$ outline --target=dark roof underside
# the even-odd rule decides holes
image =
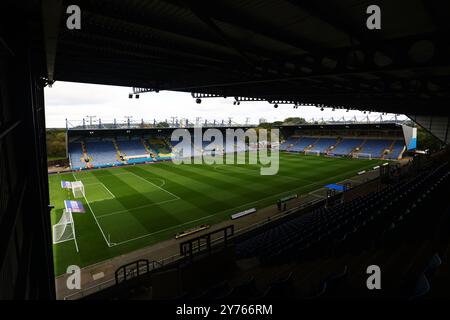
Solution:
[[[53,61],[48,58],[49,70],[54,70],[54,79],[59,80],[141,87],[157,90],[172,90],[233,96],[256,97],[272,100],[290,100],[329,106],[399,113],[445,115],[450,113],[450,1],[424,0],[369,1],[353,0],[302,1],[288,0],[192,1],[98,0],[76,1],[63,1]],[[67,30],[65,8],[72,4],[79,4],[82,14],[81,30]],[[366,7],[374,3],[381,7],[382,29],[370,31],[366,27]]]

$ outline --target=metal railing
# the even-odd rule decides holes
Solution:
[[[266,220],[255,223],[239,229],[236,229],[231,239],[235,238],[250,231],[255,230],[269,223],[273,223],[273,222],[299,210],[301,210],[318,203],[324,200],[315,199],[304,203],[299,204],[299,205],[282,212],[276,214],[270,217],[270,220]],[[102,282],[77,291],[72,294],[64,296],[63,300],[73,300],[80,299],[115,285],[116,282],[114,276],[112,278]],[[153,260],[152,268],[149,271],[153,271],[178,261],[185,259],[185,257],[177,254],[158,260]],[[211,240],[211,245],[215,246],[224,240],[224,236],[220,236]],[[148,258],[150,254],[146,253],[133,258],[137,260]],[[206,246],[206,242],[199,246],[201,247]],[[144,271],[145,266],[142,266],[140,271]]]

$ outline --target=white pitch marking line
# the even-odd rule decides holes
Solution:
[[[114,194],[102,183],[101,184],[109,193],[113,198],[116,198]]]
[[[166,184],[166,183],[165,179],[159,178],[152,178],[152,179],[161,181],[163,183],[159,186],[162,187]]]
[[[162,187],[166,184],[166,180],[161,178],[150,178],[153,180],[157,180],[161,181],[161,183],[160,187]],[[89,180],[91,179],[95,181],[98,181],[98,178],[96,177],[89,176],[87,177],[82,177],[83,181]],[[118,173],[113,173],[114,176],[125,175],[130,175],[134,173],[128,172],[120,172]],[[83,184],[86,186],[87,185],[93,185],[101,183],[102,182],[96,182],[94,183]]]
[[[178,199],[182,199],[180,197],[165,189],[155,184],[140,176],[130,171],[128,172],[130,173],[142,180],[154,186],[163,191],[164,191],[169,194]]]
[[[102,183],[101,182],[97,182],[97,183],[84,184],[84,186],[85,186],[102,185],[106,190],[112,197],[108,198],[98,199],[96,201],[106,200],[116,198],[114,194]]]
[[[235,209],[241,208],[246,206],[250,206],[266,200],[270,198],[275,197],[298,190],[300,188],[294,188],[294,189],[282,192],[263,199],[258,200],[248,203],[229,209],[224,210],[204,217],[181,224],[180,224],[167,228],[151,233],[147,234],[120,242],[112,244],[111,247],[114,246],[119,245],[144,238],[153,235],[172,229],[188,224],[202,220],[227,212],[237,210]],[[328,180],[326,178],[325,180],[308,184],[300,187],[303,188],[324,183]],[[347,174],[352,171],[349,171],[333,177],[336,178]]]
[[[174,229],[181,226],[195,222],[200,221],[215,215],[216,214],[212,214],[212,215],[207,216],[194,220],[186,222],[187,223],[180,224],[163,229],[159,230],[155,232],[146,234],[138,237],[133,238],[117,243],[114,244],[114,246],[119,245],[133,241],[153,235],[169,230]]]
[[[113,246],[122,244],[150,236],[156,234],[172,229],[177,228],[184,225],[199,221],[215,216],[219,215],[223,213],[236,210],[236,209],[254,204],[267,200],[267,198],[265,198],[248,203],[229,209],[224,210],[198,219],[189,221],[184,223],[172,226],[158,231],[133,238],[117,243],[116,242]],[[277,194],[270,196],[272,197],[278,196],[280,195],[291,192],[296,189],[287,191]],[[318,183],[313,183],[309,185],[317,184]],[[310,186],[308,185],[307,185],[303,187]]]
[[[107,243],[108,247],[112,247],[111,246],[106,237],[103,230],[100,225],[94,213],[94,212],[91,207],[88,200],[87,199],[85,195],[83,195],[86,202],[90,210],[92,215],[93,215],[94,219],[100,230],[106,243]],[[72,171],[72,174],[75,180],[78,181],[74,173]]]
[[[137,237],[126,240],[121,242],[110,244],[107,242],[109,247],[111,247],[127,243],[133,241],[137,240],[153,235],[172,229],[177,228],[184,225],[203,220],[229,211],[233,211],[237,209],[245,206],[249,206],[263,201],[269,199],[265,198],[248,203],[229,209],[224,210],[204,217],[181,224],[180,224],[167,228],[151,233],[147,234]],[[268,198],[279,196],[283,194],[289,193],[297,190],[299,188],[294,188],[294,189],[286,191],[271,196]],[[325,181],[316,182],[304,185],[300,188],[304,188],[313,185],[324,183],[327,179],[323,180]],[[138,177],[159,188],[171,194],[170,192],[157,186],[145,179],[131,172],[128,172]],[[335,178],[347,174],[351,171],[332,177]],[[175,196],[179,199],[176,200],[181,200],[181,197]],[[103,236],[104,236],[103,232],[100,226],[99,227],[102,232]],[[97,223],[98,224],[97,218],[95,219]],[[94,212],[91,210],[92,214]],[[175,199],[172,200],[175,201]],[[106,242],[106,237],[105,240]]]
[[[97,216],[98,219],[107,217],[121,213],[125,212],[129,212],[140,209],[157,205],[167,203],[177,201],[181,199],[171,199],[169,200],[163,201],[146,205],[141,206],[123,210],[111,212],[111,213],[100,215]]]

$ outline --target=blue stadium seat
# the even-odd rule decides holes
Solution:
[[[348,250],[357,252],[374,244],[374,238],[380,238],[386,244],[397,240],[402,237],[401,231],[406,222],[412,223],[417,216],[414,212],[423,211],[434,199],[436,192],[430,193],[424,192],[434,187],[444,188],[450,184],[450,172],[446,164],[420,174],[409,181],[399,183],[363,197],[356,198],[329,209],[321,208],[278,223],[252,236],[237,242],[236,247],[236,253],[238,257],[259,256],[262,262],[266,262],[308,258],[312,257],[311,253],[322,255],[331,251],[340,254]],[[426,222],[421,222],[416,225],[421,228]],[[406,206],[410,206],[405,210],[401,210]],[[420,235],[420,231],[416,229],[416,233]],[[414,195],[421,194],[419,198]]]
[[[394,144],[392,150],[389,154],[384,157],[387,159],[397,159],[400,155],[400,154],[403,149],[405,145],[403,141],[401,140],[397,140]]]
[[[301,137],[294,146],[289,149],[289,151],[293,151],[300,152],[304,151],[305,148],[313,144],[316,140],[317,142],[317,138]]]
[[[320,153],[325,153],[329,148],[329,147],[334,145],[337,143],[337,139],[335,138],[319,138],[321,139],[316,142],[315,141],[313,148],[312,146],[312,150],[320,151]]]
[[[280,146],[280,150],[285,151],[289,149],[291,145],[293,145],[297,142],[299,138],[297,137],[288,137]]]
[[[121,153],[122,153],[128,156],[132,156],[145,155],[147,154],[147,151],[144,146],[140,139],[141,138],[136,138],[130,139],[126,138],[124,139],[117,139],[117,144]]]
[[[383,155],[384,150],[389,149],[390,146],[392,142],[392,140],[380,139],[367,139],[362,148],[361,152],[364,153],[371,154],[372,158],[381,158]]]
[[[69,156],[71,164],[71,168],[75,170],[77,170],[85,167],[85,162],[80,160],[83,156],[82,147],[81,142],[70,142],[68,148]]]
[[[117,159],[117,152],[111,140],[93,141],[88,140],[86,143],[86,147],[88,155],[93,157],[92,163],[96,167],[106,166],[119,165],[123,164]]]
[[[364,140],[360,139],[343,139],[331,152],[336,155],[347,155],[351,153],[354,149],[358,147],[362,144]]]

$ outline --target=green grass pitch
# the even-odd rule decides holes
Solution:
[[[338,182],[355,175],[359,171],[380,164],[382,160],[343,159],[280,153],[280,166],[278,174],[273,176],[261,176],[258,165],[206,165],[192,164],[176,165],[171,162],[158,163],[53,175],[49,177],[51,204],[55,206],[51,214],[52,225],[58,222],[64,206],[63,201],[74,198],[71,193],[61,188],[60,180],[81,180],[85,186],[86,198],[81,199],[87,211],[83,214],[73,214],[79,253],[76,252],[74,241],[69,241],[53,245],[55,272],[56,276],[64,273],[69,265],[87,266],[164,240],[173,238],[176,233],[204,223],[213,224],[229,219],[231,214],[253,207],[260,208],[273,204],[280,198],[291,193],[306,193],[322,187],[326,184]]]

